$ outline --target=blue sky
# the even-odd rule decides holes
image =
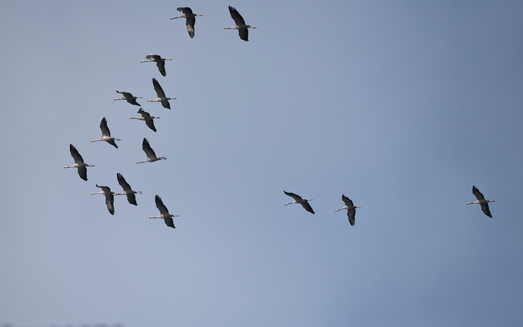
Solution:
[[[133,326],[464,326],[520,326],[523,319],[522,209],[521,200],[523,128],[522,2],[516,1],[327,1],[321,4],[305,1],[232,3],[220,1],[169,1],[131,2],[13,1],[0,3],[2,143],[0,246],[0,322],[20,326],[56,326],[104,323]],[[142,191],[136,208],[117,196],[114,217],[107,212],[102,195],[89,196],[99,183],[121,192],[115,173],[122,173],[134,189]],[[145,110],[158,117],[156,133],[131,118],[139,108],[113,99],[119,96],[114,90],[133,92]],[[226,6],[235,6],[253,29],[248,43],[239,39],[237,31],[221,30],[234,25]],[[190,6],[198,15],[194,40],[189,38],[183,20],[169,21],[178,6]],[[89,165],[87,182],[82,181],[74,170],[61,167],[73,164],[68,144],[74,144]],[[155,194],[159,194],[175,217],[175,231],[156,219]],[[150,79],[157,78],[171,100],[172,111],[144,100],[156,98]],[[476,185],[491,203],[492,220],[476,206],[463,205],[473,200],[472,185]],[[99,125],[104,116],[114,137],[121,138],[118,150],[103,142],[88,143],[101,136]],[[350,227],[345,212],[333,212],[342,206],[341,193],[349,196],[358,207],[355,227]],[[146,136],[157,154],[169,159],[137,166],[134,162],[146,159],[140,144]],[[312,199],[315,216],[296,205],[282,206],[291,200],[283,189]],[[138,63],[150,52],[174,59],[166,63],[167,77],[161,76],[153,63]]]

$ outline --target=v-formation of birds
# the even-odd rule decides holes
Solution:
[[[137,205],[135,194],[141,194],[141,191],[134,191],[121,174],[117,172],[117,180],[124,191],[120,193],[112,192],[110,187],[95,185],[102,190],[89,195],[104,194],[107,208],[111,215],[115,214],[114,203],[114,195],[126,195],[129,203],[133,205]],[[157,133],[153,120],[161,117],[155,117],[143,110],[137,100],[143,98],[135,96],[128,92],[115,91],[123,96],[113,100],[126,100],[130,105],[140,106],[139,113],[142,117],[132,117],[128,119],[143,120],[150,129]],[[234,7],[228,6],[229,12],[235,23],[235,27],[226,27],[222,29],[237,29],[241,40],[248,41],[248,28],[257,29],[246,24],[244,19]],[[86,163],[74,145],[70,144],[70,153],[76,163],[63,168],[77,168],[80,177],[87,182],[87,167],[95,167]],[[186,25],[188,33],[192,39],[195,35],[195,17],[204,15],[195,15],[189,7],[178,7],[177,10],[182,14],[168,19],[186,18]],[[167,226],[175,228],[173,218],[179,216],[170,214],[160,197],[155,194],[155,203],[160,212],[160,216],[150,217],[163,219]],[[164,108],[171,109],[169,101],[177,98],[167,97],[163,89],[157,79],[153,78],[152,83],[158,98],[146,102],[160,102]],[[104,116],[100,124],[102,135],[100,139],[89,141],[93,142],[104,141],[118,149],[116,142],[121,140],[112,136],[106,119]],[[482,210],[488,217],[492,218],[488,204],[495,200],[486,200],[481,192],[473,185],[472,193],[476,196],[477,200],[465,204],[480,204]],[[346,210],[350,225],[355,226],[355,219],[356,207],[351,200],[343,194],[342,199],[345,205],[334,211]],[[161,75],[165,77],[167,73],[165,67],[166,61],[172,61],[155,54],[148,54],[145,61],[141,59],[140,63],[155,62]],[[145,161],[138,161],[137,164],[165,160],[165,157],[158,157],[145,137],[142,143],[142,148],[147,157]],[[304,199],[296,194],[284,191],[284,193],[295,200],[284,205],[299,204],[308,212],[316,214],[310,204],[311,199]]]

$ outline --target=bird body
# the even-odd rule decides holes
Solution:
[[[139,113],[141,114],[141,117],[130,117],[129,119],[143,120],[149,128],[155,132],[157,131],[155,126],[154,123],[154,119],[158,119],[161,117],[156,117],[152,116],[147,112],[140,108],[138,112]]]
[[[301,204],[305,210],[313,214],[315,213],[312,208],[308,202],[308,201],[312,201],[314,199],[309,199],[309,200],[301,198],[299,195],[292,193],[284,191],[285,194],[293,198],[295,200],[289,203],[285,203],[284,205],[288,205],[292,204],[297,203]]]
[[[169,59],[163,58],[159,55],[153,54],[149,54],[145,56],[147,60],[141,60],[140,63],[149,62],[156,62],[158,68],[160,72],[163,76],[166,76],[165,63],[166,60],[172,60],[174,59]]]
[[[127,199],[130,204],[137,205],[135,194],[142,194],[142,191],[136,191],[132,190],[131,186],[129,185],[121,173],[117,173],[117,178],[118,182],[123,189],[124,191],[120,193],[114,193],[114,195],[126,195]]]
[[[353,201],[351,200],[343,194],[342,195],[342,200],[345,204],[346,205],[339,209],[334,210],[336,211],[335,212],[346,209],[349,222],[353,227],[355,224],[355,218],[356,208],[362,208],[360,207],[354,206]]]
[[[476,196],[477,200],[473,202],[467,202],[466,205],[473,204],[480,204],[482,210],[488,217],[492,218],[492,215],[489,209],[488,203],[491,202],[495,202],[495,200],[485,200],[485,199],[482,193],[473,184],[472,193]]]
[[[99,139],[90,141],[92,144],[92,142],[105,141],[110,144],[114,146],[116,148],[118,148],[117,143],[116,145],[115,141],[121,141],[121,139],[119,139],[112,137],[109,129],[107,125],[107,122],[105,117],[104,116],[100,124],[100,128],[102,132],[102,137]]]
[[[122,100],[126,100],[129,104],[140,106],[140,104],[135,99],[142,98],[144,97],[136,97],[131,94],[132,93],[126,92],[121,92],[117,90],[116,91],[116,92],[122,94],[123,97],[121,98],[114,98],[113,101]]]
[[[154,78],[152,79],[153,83],[153,86],[157,94],[157,98],[153,100],[147,100],[147,102],[161,102],[161,103],[164,108],[171,109],[170,104],[168,100],[173,100],[177,98],[174,98],[166,97],[164,92],[161,86],[158,81]]]
[[[243,18],[235,8],[231,6],[229,6],[229,11],[231,16],[235,22],[237,24],[233,27],[225,27],[222,29],[237,29],[239,33],[239,37],[243,40],[245,41],[249,41],[248,38],[248,29],[250,28],[255,29],[258,27],[253,27],[249,25],[246,25],[244,20]]]
[[[187,7],[178,7],[177,10],[181,12],[183,12],[178,16],[177,16],[169,18],[171,20],[179,18],[186,18],[186,23],[188,34],[189,34],[191,38],[193,38],[195,34],[194,30],[195,22],[195,17],[198,16],[204,16],[202,15],[198,15],[193,13],[191,8]]]
[[[70,152],[76,163],[70,166],[65,166],[62,168],[77,168],[79,176],[84,180],[87,181],[87,168],[85,167],[94,167],[94,165],[90,165],[85,163],[82,157],[79,153],[77,149],[71,144],[70,145]]]
[[[90,193],[90,195],[103,194],[105,195],[106,205],[111,215],[114,215],[115,210],[114,209],[114,197],[115,193],[111,191],[109,187],[107,186],[100,186],[96,183],[96,187],[101,188],[101,192]]]
[[[175,228],[174,224],[173,217],[179,217],[179,215],[174,215],[170,214],[167,208],[163,203],[162,199],[157,195],[155,195],[155,202],[157,207],[160,212],[160,216],[152,216],[148,218],[151,219],[160,218],[164,219],[166,225],[169,227]]]
[[[149,162],[154,162],[160,160],[165,160],[168,158],[162,157],[157,157],[154,151],[151,147],[148,140],[145,138],[144,137],[142,144],[142,148],[145,153],[146,153],[147,157],[148,158],[144,161],[138,161],[137,164]]]

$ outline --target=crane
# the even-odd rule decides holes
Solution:
[[[308,199],[310,200],[304,199],[298,195],[293,193],[287,192],[284,189],[284,193],[294,199],[295,200],[289,203],[285,203],[284,205],[288,205],[292,204],[297,203],[301,204],[305,210],[313,214],[315,213],[312,208],[308,202],[308,201],[312,201],[314,199]]]
[[[255,29],[258,27],[253,27],[249,25],[246,25],[244,20],[242,16],[240,14],[234,7],[230,6],[228,7],[229,11],[232,18],[235,22],[237,24],[233,27],[225,27],[222,29],[237,29],[239,33],[239,36],[242,40],[246,41],[250,41],[248,39],[248,29],[250,28]]]
[[[123,97],[121,98],[114,98],[113,101],[122,100],[126,100],[129,104],[140,106],[140,104],[135,99],[142,98],[144,97],[136,97],[131,94],[132,93],[126,92],[121,92],[117,90],[116,91],[117,93],[122,94]]]
[[[342,195],[342,200],[345,204],[346,205],[339,209],[334,210],[337,212],[341,210],[347,209],[347,214],[350,225],[354,226],[355,224],[355,218],[356,208],[362,208],[360,207],[354,206],[353,201],[351,200],[343,194]]]
[[[107,125],[107,121],[105,117],[104,116],[100,124],[100,128],[102,132],[102,136],[100,139],[96,140],[91,140],[90,142],[106,141],[108,143],[112,145],[116,148],[118,148],[117,143],[116,145],[115,141],[121,141],[121,139],[119,139],[112,137],[109,129]]]
[[[467,202],[466,205],[475,204],[480,204],[481,208],[485,215],[486,215],[492,219],[492,215],[489,209],[489,207],[488,203],[491,202],[495,202],[495,200],[485,200],[484,196],[483,195],[479,190],[478,188],[473,185],[472,192],[475,196],[477,200],[473,202]]]
[[[187,30],[191,38],[193,38],[195,34],[194,30],[195,22],[195,17],[198,16],[204,16],[202,15],[198,15],[193,13],[191,8],[187,7],[178,7],[177,10],[183,13],[178,16],[173,17],[169,18],[171,20],[179,18],[186,18],[186,22]]]
[[[141,60],[140,63],[149,62],[156,62],[158,68],[160,72],[163,76],[166,76],[165,63],[166,59],[170,61],[174,59],[169,59],[163,58],[159,55],[155,54],[149,54],[145,56],[147,60]]]
[[[154,119],[158,119],[161,117],[156,117],[152,116],[147,112],[140,108],[137,113],[140,113],[142,117],[130,117],[129,119],[143,120],[149,128],[155,132],[157,131],[155,126],[154,123]]]
[[[166,97],[164,92],[161,86],[158,81],[154,78],[152,79],[153,83],[153,86],[157,94],[157,98],[153,100],[147,100],[147,102],[161,102],[161,103],[164,108],[171,109],[170,104],[168,100],[173,100],[177,98],[174,98]]]
[[[90,165],[85,163],[82,157],[76,148],[71,143],[70,145],[70,151],[71,155],[75,161],[74,165],[69,166],[65,166],[62,168],[77,168],[78,172],[78,174],[83,180],[87,181],[87,168],[85,167],[94,167],[94,165]]]
[[[103,194],[105,195],[105,202],[108,209],[111,215],[114,215],[115,210],[114,209],[114,192],[112,192],[108,186],[100,186],[96,183],[96,187],[101,188],[101,192],[90,193],[90,195]]]
[[[142,148],[143,150],[146,154],[147,155],[147,159],[144,161],[138,161],[136,164],[144,163],[149,162],[154,162],[160,160],[165,160],[168,158],[162,157],[157,157],[154,151],[151,147],[148,140],[145,138],[144,137],[142,144]]]
[[[121,173],[117,173],[117,178],[118,182],[123,189],[124,191],[120,193],[114,193],[114,195],[126,195],[129,203],[136,206],[137,204],[135,194],[142,194],[142,191],[136,191],[132,190],[131,186],[129,185]]]
[[[170,214],[167,208],[163,203],[162,199],[157,195],[155,195],[155,200],[156,206],[160,212],[160,216],[152,216],[148,218],[151,219],[160,218],[164,219],[166,225],[169,227],[175,228],[174,223],[172,218],[175,217],[179,217],[179,215],[174,215]]]

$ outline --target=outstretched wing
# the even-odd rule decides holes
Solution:
[[[301,204],[305,210],[313,214],[315,214],[315,213],[311,206],[307,201],[303,201]]]
[[[481,208],[482,210],[485,214],[486,215],[491,218],[492,218],[492,215],[489,209],[488,203],[484,202],[486,203],[481,203]]]
[[[148,140],[145,137],[142,144],[142,148],[145,153],[146,153],[147,157],[152,159],[156,158],[156,155],[154,151],[151,147]]]
[[[303,200],[299,195],[289,192],[284,191],[285,194],[293,198],[296,202],[300,203],[304,201]]]
[[[475,196],[477,199],[478,200],[484,200],[484,197],[482,193],[480,192],[478,188],[473,185],[472,192]]]
[[[235,22],[237,26],[244,26],[245,24],[245,22],[243,18],[240,14],[234,7],[230,6],[229,7],[229,11],[232,18]]]
[[[84,164],[83,158],[82,157],[79,153],[77,149],[71,144],[70,145],[70,151],[71,155],[75,161],[75,163],[80,164]]]
[[[152,79],[153,83],[153,86],[155,91],[156,91],[158,99],[159,98],[165,98],[165,94],[163,90],[158,81],[154,78]]]

